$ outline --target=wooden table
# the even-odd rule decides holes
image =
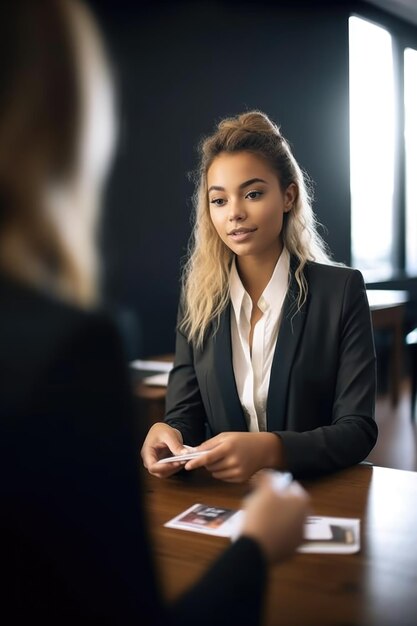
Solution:
[[[415,626],[417,622],[417,473],[375,467],[363,464],[314,481],[302,482],[312,497],[313,512],[319,515],[361,518],[361,552],[353,555],[296,554],[292,559],[271,568],[266,603],[265,626]],[[163,527],[165,522],[197,502],[239,509],[241,499],[247,491],[247,484],[235,485],[214,480],[202,469],[184,476],[163,480],[146,475],[145,482],[150,523],[157,563],[163,587],[168,598],[173,598],[195,581],[206,568],[228,544],[227,539]]]
[[[373,327],[376,330],[388,330],[392,335],[392,340],[390,353],[389,372],[389,389],[393,405],[395,406],[399,400],[401,383],[402,371],[404,363],[404,352],[403,348],[404,338],[404,325],[405,308],[408,297],[408,292],[401,290],[374,290],[368,289],[367,294],[371,312]]]

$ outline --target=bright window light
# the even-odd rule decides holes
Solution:
[[[392,41],[389,33],[384,29],[366,20],[356,17],[349,17],[349,77],[350,129],[350,173],[352,265],[362,270],[366,280],[387,276],[392,272],[394,164],[395,160],[395,110]]]
[[[407,48],[404,52],[404,94],[405,116],[405,145],[406,189],[406,270],[410,273],[417,274],[417,50]]]

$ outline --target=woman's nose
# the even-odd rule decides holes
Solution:
[[[229,203],[230,210],[229,213],[229,221],[241,221],[245,219],[246,215],[244,208],[241,202],[239,201],[234,201]]]

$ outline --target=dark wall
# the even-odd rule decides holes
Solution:
[[[185,254],[190,231],[192,184],[187,175],[197,166],[196,145],[221,117],[253,108],[262,109],[279,124],[283,133],[291,143],[297,160],[315,182],[315,212],[326,228],[324,235],[336,260],[350,263],[349,168],[348,131],[348,14],[341,3],[159,2],[131,4],[121,0],[117,3],[90,2],[105,32],[114,61],[120,89],[121,135],[118,154],[109,183],[104,218],[103,247],[106,264],[106,295],[110,301],[127,308],[141,319],[144,339],[142,356],[173,351],[181,259]]]

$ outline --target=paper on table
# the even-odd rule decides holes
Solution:
[[[360,520],[355,518],[321,517],[315,519],[328,525],[331,531],[331,536],[328,540],[319,538],[315,539],[310,538],[306,532],[305,534],[306,542],[301,545],[296,551],[306,553],[323,553],[346,554],[352,554],[360,551]],[[305,529],[310,525],[307,523]]]
[[[142,382],[147,385],[167,387],[168,383],[169,373],[173,367],[173,361],[142,360],[138,359],[130,362],[130,367],[136,371],[135,376],[139,376]]]
[[[223,537],[230,537],[236,520],[244,513],[240,510],[238,511],[226,508],[197,503],[174,518],[165,523],[163,526]]]
[[[303,553],[320,553],[351,554],[360,551],[360,520],[355,518],[344,518],[309,516],[304,527],[304,536],[305,542],[300,545],[297,551]],[[198,503],[165,523],[165,527],[174,528],[213,535],[237,539],[236,528],[240,528],[244,514],[244,510],[234,510]]]
[[[323,518],[310,516],[307,520],[304,529],[304,539],[309,540],[328,540],[332,538],[332,532],[329,523],[323,520]]]
[[[145,360],[135,360],[130,362],[130,366],[135,369],[142,370],[160,372],[168,372],[172,369],[173,365],[173,361],[167,361]]]

